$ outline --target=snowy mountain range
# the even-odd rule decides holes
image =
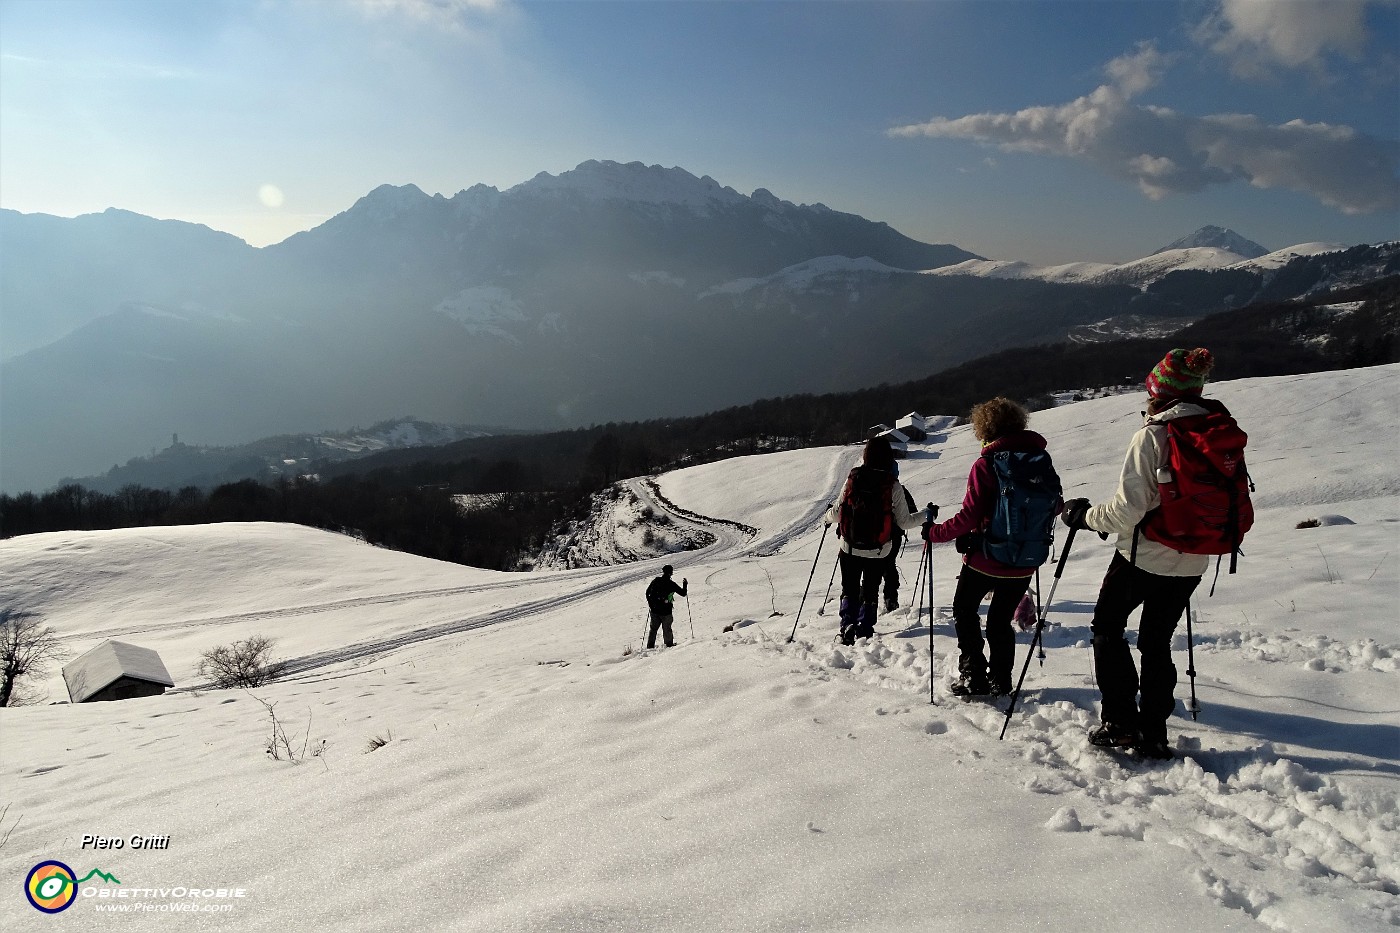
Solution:
[[[210,931],[385,930],[902,931],[1136,933],[1393,931],[1400,888],[1400,731],[1397,720],[1400,482],[1393,459],[1397,365],[1211,385],[1248,431],[1256,517],[1238,573],[1197,591],[1190,644],[1183,624],[1172,640],[1179,681],[1168,731],[1174,759],[1149,763],[1087,745],[1100,713],[1089,644],[1092,609],[1113,545],[1081,533],[1068,548],[1061,529],[1041,664],[1019,632],[1015,662],[1029,663],[1024,692],[1005,732],[1006,706],[951,697],[957,654],[950,604],[960,563],[951,545],[933,549],[931,586],[920,589],[920,549],[898,556],[902,605],[853,648],[834,644],[835,611],[822,597],[836,554],[820,518],[860,448],[831,447],[736,458],[658,476],[673,521],[709,534],[710,546],[639,563],[530,574],[492,572],[415,557],[306,527],[261,523],[36,534],[0,541],[0,604],[32,611],[74,656],[111,638],[157,652],[177,686],[164,696],[71,706],[57,665],[35,682],[56,704],[3,710],[0,872],[12,885],[0,902],[0,929],[95,928],[124,906],[134,927],[169,931],[178,911]],[[1110,497],[1141,405],[1139,394],[1084,401],[1033,415],[1071,496]],[[978,442],[964,426],[914,448],[900,479],[949,514],[961,500]],[[288,675],[253,690],[210,689],[196,671],[203,652],[257,635],[270,637]],[[665,562],[690,584],[675,613],[676,647],[643,652],[644,589]],[[57,919],[38,914],[17,889],[47,859],[74,870],[74,904]],[[93,850],[83,835],[168,837],[168,848]],[[277,722],[291,740],[269,753]]]
[[[429,195],[412,185],[379,187],[319,227],[260,250],[206,228],[114,211],[69,220],[0,210],[0,248],[7,258],[0,294],[5,361],[0,366],[7,443],[0,445],[0,489],[40,489],[63,477],[96,474],[181,434],[197,445],[229,445],[331,425],[373,422],[412,411],[431,421],[544,429],[703,412],[777,395],[845,390],[917,377],[999,349],[1062,339],[1074,329],[1128,314],[1181,321],[1264,297],[1282,300],[1395,266],[1395,250],[1308,251],[1287,274],[1212,246],[1173,250],[1127,266],[1040,273],[989,262],[955,246],[919,243],[882,224],[820,205],[794,205],[761,188],[748,196],[678,168],[589,161],[558,176],[543,174],[503,192],[480,184],[451,196]]]

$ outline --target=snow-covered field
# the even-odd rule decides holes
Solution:
[[[181,690],[154,699],[0,710],[0,924],[4,929],[399,930],[1070,930],[1074,931],[1383,930],[1400,925],[1400,645],[1400,481],[1395,388],[1400,366],[1214,385],[1248,431],[1259,516],[1239,572],[1197,601],[1198,722],[1174,717],[1175,761],[1147,764],[1089,749],[1083,736],[1095,720],[1087,625],[1111,546],[1081,535],[1056,592],[1044,666],[1032,663],[1022,704],[1001,742],[1002,709],[949,697],[953,550],[935,551],[935,701],[930,703],[927,621],[902,610],[886,616],[876,639],[848,650],[831,644],[835,615],[819,613],[836,552],[818,518],[857,452],[851,447],[740,458],[659,477],[660,492],[683,509],[757,528],[752,537],[720,524],[713,547],[667,557],[693,589],[677,610],[677,648],[641,653],[645,584],[663,561],[517,576],[440,564],[291,525],[235,525],[39,535],[0,542],[0,604],[40,612],[76,653],[110,636],[159,651]],[[1095,399],[1036,414],[1069,491],[1099,500],[1110,494],[1143,399],[1131,395]],[[293,673],[253,692],[190,690],[200,652],[252,634],[276,636]],[[901,475],[919,500],[955,507],[977,444],[963,427],[914,447]],[[31,867],[55,858],[86,879],[70,909],[44,917],[21,891]],[[302,762],[268,758],[269,716],[261,701],[272,704]],[[94,849],[83,837],[169,837],[168,848]],[[1184,632],[1179,635],[1180,699],[1187,696]],[[812,580],[794,643],[786,643],[808,580]],[[901,567],[912,579],[921,555],[910,546]]]

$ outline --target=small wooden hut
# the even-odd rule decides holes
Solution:
[[[175,684],[156,651],[122,642],[109,640],[98,645],[63,667],[62,671],[71,702],[80,703],[116,700],[159,695]]]

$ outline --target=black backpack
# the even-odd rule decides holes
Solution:
[[[844,489],[839,510],[838,535],[854,550],[878,550],[892,539],[894,531],[892,492],[895,479],[892,472],[872,469],[866,466],[857,466],[851,470]]]
[[[665,585],[666,577],[656,577],[649,585],[646,591],[646,597],[649,608],[654,612],[667,613],[672,611],[672,604],[668,598],[671,594],[670,589]]]

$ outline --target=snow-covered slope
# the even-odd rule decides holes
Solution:
[[[1275,251],[1237,264],[1234,268],[1256,269],[1266,271],[1277,269],[1300,257],[1306,257],[1341,251],[1348,248],[1343,244],[1320,242],[1310,242]]]
[[[1025,700],[1001,742],[1002,710],[949,698],[953,636],[947,608],[958,564],[950,547],[934,551],[933,703],[926,618],[902,611],[886,616],[869,644],[837,648],[823,597],[836,552],[819,521],[857,447],[738,458],[660,477],[660,491],[683,508],[753,527],[751,536],[724,525],[713,548],[666,557],[691,584],[690,601],[677,609],[678,648],[639,654],[646,582],[663,562],[518,576],[434,563],[302,528],[249,525],[39,535],[0,542],[0,603],[41,613],[76,653],[107,636],[157,650],[182,691],[149,700],[0,711],[0,872],[13,894],[0,900],[5,930],[105,926],[101,908],[126,908],[122,925],[169,930],[173,910],[197,912],[206,930],[866,930],[1285,931],[1393,929],[1400,920],[1400,743],[1394,598],[1400,586],[1400,482],[1394,469],[1396,365],[1212,386],[1248,429],[1259,516],[1239,572],[1197,601],[1195,663],[1202,718],[1171,720],[1178,759],[1153,766],[1108,756],[1085,745],[1096,699],[1087,646],[1091,605],[1111,550],[1092,535],[1077,539],[1054,597],[1044,665],[1031,665]],[[1071,495],[1109,496],[1142,400],[1118,395],[1035,414]],[[292,676],[254,691],[189,691],[199,651],[258,632],[278,637]],[[919,500],[955,507],[978,445],[964,427],[915,446],[901,473]],[[69,911],[43,918],[16,891],[35,864],[57,858],[85,878]],[[168,849],[93,849],[82,837],[169,836]],[[269,759],[270,713],[269,702],[304,761]],[[909,605],[920,554],[911,546],[900,560]],[[1179,633],[1180,699],[1187,695],[1184,633]]]

